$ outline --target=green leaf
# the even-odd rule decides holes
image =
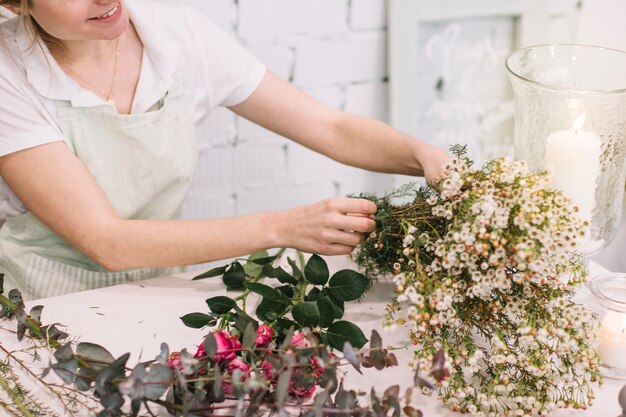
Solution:
[[[251,262],[259,265],[263,265],[268,264],[274,261],[274,260],[278,257],[274,255],[272,256],[268,256],[268,252],[266,251],[261,251],[252,254],[247,258],[248,262]]]
[[[312,328],[317,326],[320,321],[320,312],[318,308],[317,302],[312,301],[308,302],[303,302],[294,306],[292,310],[292,315],[295,321],[304,327],[308,327]]]
[[[270,264],[264,265],[262,272],[266,277],[278,279],[281,283],[288,284],[292,284],[294,285],[298,283],[295,278],[288,273],[281,267],[273,268]]]
[[[180,318],[185,325],[185,326],[198,329],[207,326],[212,326],[216,324],[216,320],[211,316],[204,313],[195,312],[191,313],[185,315]]]
[[[340,301],[351,301],[360,298],[368,288],[369,280],[363,275],[352,270],[345,269],[335,273],[329,281],[328,290],[333,297]]]
[[[340,301],[333,297],[332,294],[325,289],[324,291],[328,296],[329,299],[332,303],[334,315],[334,318],[338,320],[342,318],[344,314],[345,310],[343,301]]]
[[[234,321],[235,327],[243,334],[250,323],[252,324],[255,330],[258,328],[258,322],[242,310],[239,307],[235,306],[235,310]]]
[[[242,265],[238,262],[233,262],[230,267],[223,275],[223,281],[228,289],[242,289],[245,287],[243,285],[246,279],[245,271]]]
[[[254,283],[250,282],[245,284],[245,287],[252,292],[258,294],[267,299],[277,302],[283,302],[287,301],[285,296],[280,292],[273,288],[264,284],[258,283]]]
[[[195,276],[192,280],[198,280],[223,275],[226,270],[227,266],[224,266],[220,267],[214,268],[199,275]]]
[[[219,315],[228,313],[232,309],[236,306],[236,302],[232,299],[228,297],[224,296],[216,296],[205,300],[208,306],[212,312]]]
[[[305,297],[305,301],[315,301],[319,300],[322,296],[322,292],[319,288],[313,287]]]
[[[292,268],[293,276],[297,281],[299,281],[303,279],[303,275],[296,262],[296,261],[290,258],[286,258],[289,264]]]
[[[333,303],[328,297],[324,297],[317,300],[317,305],[319,312],[320,320],[320,324],[319,322],[320,327],[325,328],[329,327],[333,322],[335,318],[335,313]]]
[[[271,262],[270,256],[269,258],[267,251],[262,251],[251,254],[248,258],[243,266],[246,275],[250,277],[259,278],[263,275],[262,271],[263,267],[266,263]]]
[[[265,298],[259,303],[255,312],[256,316],[261,320],[271,322],[278,318],[284,311],[287,306],[287,304],[280,302],[275,302]]]
[[[361,348],[367,343],[367,339],[359,327],[348,321],[337,321],[330,326],[327,330],[327,338],[330,345],[337,350],[342,350],[345,342],[348,341],[353,346],[357,348]]]
[[[305,279],[310,283],[314,285],[324,285],[328,282],[329,276],[329,270],[325,260],[318,255],[314,254],[309,259],[305,266],[304,273]]]

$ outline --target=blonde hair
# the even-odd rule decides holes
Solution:
[[[46,44],[50,50],[54,50],[60,52],[62,52],[64,48],[61,42],[56,38],[46,32],[32,17],[30,13],[31,0],[0,0],[0,6],[4,6],[7,5],[20,8],[19,16],[26,28],[30,31],[34,38],[34,44],[38,39],[42,39]]]

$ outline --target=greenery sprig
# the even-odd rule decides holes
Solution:
[[[16,333],[21,340],[25,335],[32,344],[28,349],[53,348],[52,361],[42,376],[37,376],[25,361],[16,361],[16,355],[1,348],[10,358],[0,369],[0,390],[9,395],[12,404],[0,402],[1,406],[14,416],[32,416],[81,415],[86,410],[98,417],[156,415],[156,407],[164,407],[173,415],[200,417],[218,415],[253,416],[276,412],[281,416],[294,413],[308,416],[398,416],[403,413],[410,417],[422,416],[421,411],[411,405],[411,387],[402,394],[398,385],[367,393],[344,388],[346,373],[343,367],[349,364],[359,373],[365,368],[383,369],[398,365],[395,355],[386,349],[379,334],[372,331],[369,349],[354,349],[352,341],[360,347],[367,342],[360,329],[353,324],[343,320],[343,303],[360,298],[365,290],[365,277],[353,271],[340,271],[331,276],[324,260],[315,254],[305,261],[303,255],[298,254],[298,262],[286,258],[287,266],[271,266],[279,255],[254,254],[244,262],[238,261],[200,275],[200,279],[223,274],[224,281],[235,282],[241,293],[233,298],[222,296],[208,299],[209,313],[190,313],[181,318],[185,324],[195,328],[211,327],[194,355],[186,350],[171,353],[164,342],[156,359],[128,366],[129,354],[114,357],[104,346],[87,342],[59,344],[68,334],[57,330],[58,337],[41,337],[43,329],[54,328],[40,324],[41,307],[34,310],[37,318],[25,313],[18,323],[32,323],[32,331]],[[14,372],[17,367],[22,367],[63,404],[60,412],[39,402]],[[439,352],[433,359],[431,373],[416,373],[414,380],[417,387],[434,388],[433,383],[447,376],[443,353]],[[24,307],[18,291],[11,291],[13,301],[0,294],[6,317],[17,318]],[[259,306],[272,300],[274,315],[261,309],[263,318],[254,315],[246,305],[249,296],[261,300]],[[321,314],[305,310],[300,316],[297,306],[311,302]],[[51,370],[62,380],[61,384],[45,381]],[[276,287],[258,282],[268,278],[282,284]],[[319,301],[326,299],[335,304],[335,308]],[[331,312],[333,316],[325,321],[320,317]]]

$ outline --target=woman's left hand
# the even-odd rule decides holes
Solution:
[[[452,155],[448,152],[435,146],[429,146],[429,149],[422,151],[421,155],[420,163],[422,166],[424,172],[424,176],[429,186],[436,187],[440,180],[448,175],[445,169],[445,165],[452,160]]]

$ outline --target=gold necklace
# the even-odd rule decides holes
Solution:
[[[120,45],[120,37],[117,38],[116,47],[114,61],[114,66],[111,81],[108,92],[103,91],[100,88],[89,81],[75,71],[66,64],[59,61],[63,68],[84,82],[97,91],[100,96],[104,98],[109,104],[115,105],[115,102],[113,98],[113,91],[116,79],[118,61]]]

